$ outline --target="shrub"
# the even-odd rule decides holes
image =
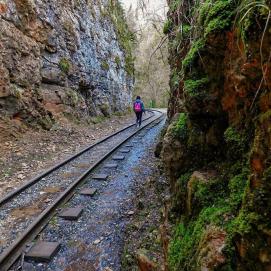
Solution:
[[[60,70],[67,74],[68,74],[71,66],[71,64],[69,60],[65,58],[61,58],[61,60],[59,62],[59,66]]]
[[[168,20],[164,23],[163,29],[163,33],[166,35],[169,34],[172,30],[173,24],[171,20],[170,19]]]
[[[109,65],[106,61],[102,61],[101,64],[102,69],[106,70],[107,72],[109,69]]]

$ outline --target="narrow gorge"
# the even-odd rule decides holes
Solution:
[[[271,0],[265,0],[45,0],[0,0],[0,271],[46,271],[250,271],[271,271]],[[31,251],[44,242],[56,248],[49,256],[38,257]]]

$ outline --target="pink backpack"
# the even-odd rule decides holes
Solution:
[[[134,107],[135,112],[141,112],[142,111],[141,104],[140,102],[135,102]]]

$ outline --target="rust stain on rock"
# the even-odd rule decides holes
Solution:
[[[48,193],[53,193],[51,194],[57,193],[61,191],[61,188],[59,187],[48,187],[44,189],[43,192]]]
[[[11,213],[12,216],[18,219],[25,219],[30,216],[33,216],[40,213],[41,211],[41,209],[36,205],[30,205],[32,206],[28,206],[14,209]]]
[[[251,162],[251,165],[253,169],[257,172],[261,172],[263,171],[263,167],[262,160],[259,158],[253,158]]]
[[[7,9],[7,8],[6,4],[0,3],[0,14],[6,13]]]

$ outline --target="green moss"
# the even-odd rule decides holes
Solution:
[[[232,171],[228,170],[225,176],[219,176],[215,179],[205,182],[196,182],[192,184],[193,194],[193,203],[192,201],[193,211],[192,216],[188,217],[182,216],[180,221],[175,227],[174,234],[169,247],[169,258],[170,270],[175,271],[183,270],[184,271],[197,270],[197,254],[201,248],[200,245],[205,236],[206,230],[211,226],[215,226],[223,230],[227,233],[226,247],[224,249],[224,253],[231,258],[234,251],[233,240],[237,234],[245,234],[250,232],[260,217],[254,213],[242,211],[238,214],[248,183],[248,175],[249,171],[247,166],[240,165],[238,170],[242,169],[241,173],[235,175],[227,182],[227,176],[231,175]],[[185,174],[178,179],[177,185],[181,187],[179,195],[184,203],[187,196],[186,186],[191,175]],[[222,270],[231,270],[235,264],[229,261]],[[224,167],[230,167],[228,164]],[[183,215],[185,214],[182,207]],[[236,171],[234,166],[234,173]]]
[[[198,94],[200,91],[204,89],[209,82],[210,81],[209,78],[205,77],[204,78],[197,80],[185,80],[184,83],[184,91],[190,95],[190,96],[194,96]]]
[[[186,190],[187,184],[191,176],[191,174],[192,173],[188,172],[184,174],[183,174],[178,178],[177,182],[180,186],[185,188]]]
[[[180,26],[180,30],[182,34],[184,37],[188,36],[191,30],[191,26],[187,24],[181,24]]]
[[[183,270],[186,271],[194,270],[197,263],[195,258],[198,247],[198,245],[204,234],[206,227],[210,225],[216,225],[222,227],[223,225],[223,220],[220,218],[229,213],[229,207],[225,205],[223,206],[215,206],[204,208],[200,213],[197,219],[191,221],[186,225],[182,222],[176,225],[174,232],[174,236],[169,246],[169,260],[170,270],[175,271]]]
[[[115,58],[115,62],[118,68],[122,67],[121,66],[121,60],[119,56],[116,56]]]
[[[175,192],[172,198],[172,211],[176,212],[174,213],[182,214],[185,212],[186,206],[186,200],[185,202],[186,197],[187,185],[190,178],[192,174],[191,172],[187,172],[187,173],[181,175],[178,179],[175,186]]]
[[[205,24],[206,19],[208,15],[210,9],[212,5],[212,1],[210,0],[205,1],[201,6],[200,5],[198,20],[200,26],[204,26]]]
[[[180,113],[180,115],[178,121],[177,120],[176,124],[174,128],[174,131],[179,137],[184,139],[185,138],[187,137],[187,127],[188,129],[187,125],[188,115],[185,113]]]
[[[163,32],[165,35],[169,34],[172,30],[173,25],[172,20],[168,19],[170,20],[167,20],[164,24],[163,28]]]
[[[247,135],[243,135],[236,130],[235,128],[230,126],[231,127],[228,127],[224,133],[224,138],[227,144],[228,150],[228,152],[232,159],[236,158],[240,158],[238,157],[243,154],[246,147]]]
[[[54,121],[50,116],[46,115],[47,116],[42,117],[41,116],[38,120],[39,125],[44,129],[46,130],[50,130],[52,128]]]
[[[220,202],[220,199],[224,199],[227,195],[227,189],[225,189],[225,183],[220,179],[216,179],[212,180],[208,180],[208,182],[204,182],[200,181],[195,183],[192,189],[196,192],[194,193],[193,197],[193,201],[194,201],[193,205],[198,205],[193,207],[194,209],[198,208],[199,209],[203,207],[211,206],[212,205],[216,202]]]
[[[206,36],[212,32],[217,31],[217,32],[220,31],[227,29],[232,25],[232,20],[228,18],[224,19],[224,20],[220,18],[214,18],[216,19],[211,20],[208,25],[205,29],[204,36]]]
[[[233,210],[236,211],[240,209],[244,196],[245,190],[248,184],[248,178],[249,170],[246,168],[244,168],[242,173],[233,177],[229,182],[229,188],[230,192],[229,203]]]
[[[205,37],[211,33],[217,31],[219,31],[229,29],[233,22],[233,17],[235,12],[236,6],[235,2],[232,0],[221,0],[215,1],[209,0],[204,3],[201,7],[199,13],[199,22],[204,28],[204,35]]]
[[[246,211],[242,210],[241,211],[237,217],[231,221],[232,222],[228,225],[227,230],[229,234],[229,239],[234,237],[237,233],[238,234],[242,236],[249,233],[253,230],[253,225],[257,225],[258,220],[260,219],[260,215],[256,213],[252,212],[247,213]]]
[[[59,66],[60,70],[67,74],[69,73],[71,66],[71,64],[69,60],[65,58],[61,58],[59,62]]]
[[[199,56],[201,50],[204,46],[205,42],[203,39],[198,39],[200,40],[195,41],[187,54],[182,62],[183,69],[186,70],[188,69]]]
[[[238,143],[238,144],[240,143],[242,139],[241,140],[241,136],[236,130],[236,129],[230,126],[231,127],[228,127],[224,133],[224,138],[227,143]]]
[[[109,70],[109,65],[104,59],[101,63],[102,70],[103,69],[107,71]]]

